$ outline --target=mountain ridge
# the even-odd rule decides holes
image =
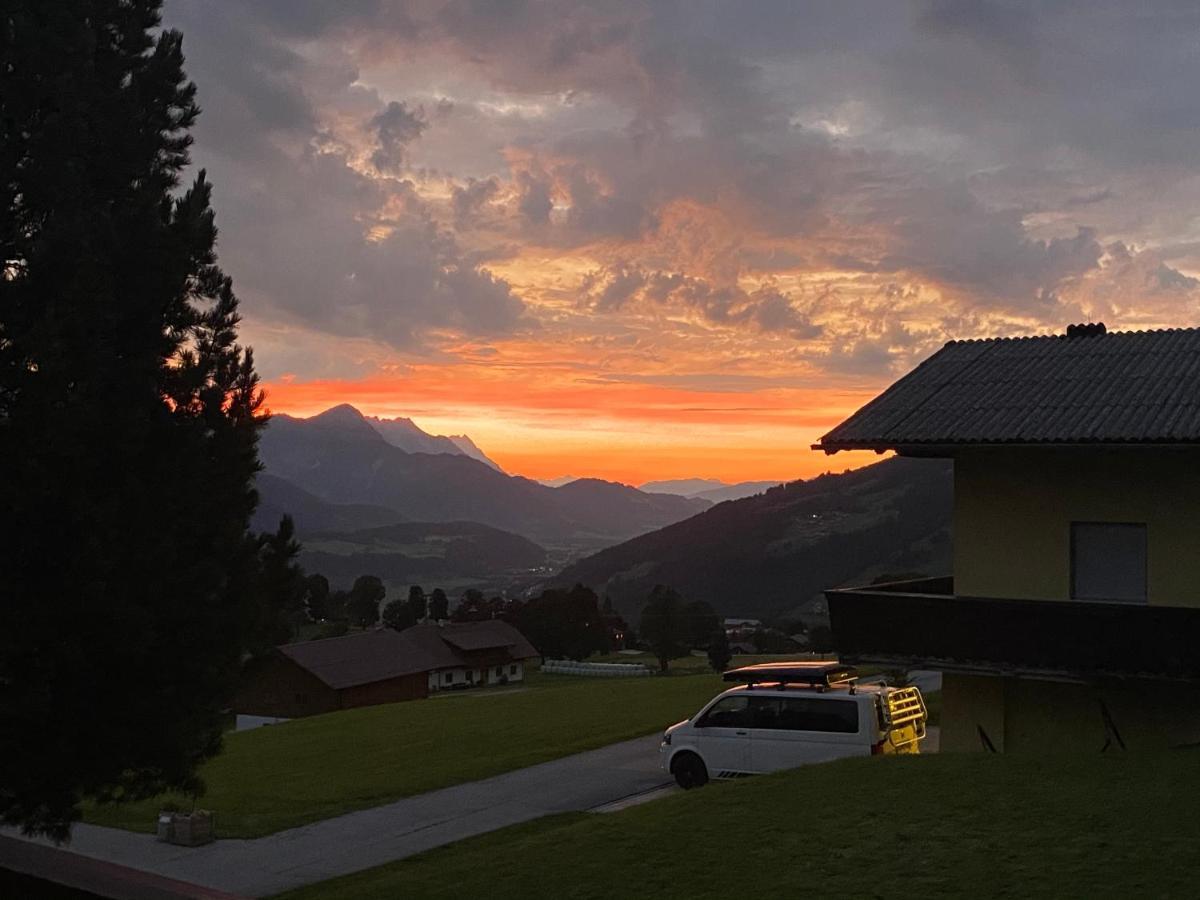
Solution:
[[[565,567],[551,582],[565,584],[581,582],[610,597],[624,615],[636,617],[649,590],[658,582],[672,586],[690,600],[706,600],[722,615],[764,618],[822,616],[823,590],[891,571],[942,574],[950,566],[950,533],[953,496],[952,469],[945,461],[894,458],[852,471],[774,487],[759,495],[718,504],[688,519],[604,549]]]
[[[550,488],[520,476],[507,475],[463,454],[406,452],[386,439],[354,408],[345,404],[306,420],[284,415],[274,416],[261,436],[259,450],[266,472],[283,478],[328,503],[373,504],[394,509],[407,519],[432,522],[474,521],[518,534],[549,547],[569,543],[592,550],[683,519],[710,505],[707,501],[643,493],[631,487],[589,478],[558,488]]]

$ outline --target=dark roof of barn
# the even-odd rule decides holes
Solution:
[[[829,453],[851,449],[898,450],[902,452],[952,453],[956,446],[1004,444],[1200,444],[1200,329],[1097,333],[1101,328],[1072,326],[1073,335],[952,341],[813,445]]]
[[[338,689],[448,668],[469,666],[474,663],[463,653],[473,650],[504,650],[512,660],[536,657],[538,652],[519,631],[506,622],[494,621],[440,625],[420,625],[398,632],[390,628],[380,628],[338,637],[283,645],[277,650],[332,688]]]
[[[478,622],[464,623],[453,623],[442,626],[423,626],[429,629],[436,628],[441,639],[453,647],[465,652],[488,650],[507,650],[514,659],[531,658],[539,654],[519,630],[501,620],[487,620]]]

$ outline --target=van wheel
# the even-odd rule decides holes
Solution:
[[[678,785],[686,790],[703,786],[710,779],[704,762],[695,753],[681,753],[672,760],[671,771]]]

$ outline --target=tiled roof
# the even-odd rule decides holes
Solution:
[[[985,444],[1200,443],[1200,329],[1096,333],[1073,327],[1077,335],[952,341],[813,445],[830,453],[845,449],[883,449]]]
[[[501,620],[488,620],[479,622],[465,623],[453,623],[438,627],[441,638],[453,647],[465,652],[492,649],[506,649],[517,658],[525,658],[538,655],[536,651],[516,628]]]
[[[337,689],[447,668],[468,667],[474,664],[462,651],[477,649],[504,649],[510,659],[517,660],[538,656],[537,651],[519,631],[504,621],[494,621],[440,625],[418,625],[399,632],[389,628],[380,628],[339,637],[288,644],[278,648],[280,652],[310,672],[330,687]]]

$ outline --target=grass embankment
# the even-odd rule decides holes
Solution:
[[[197,805],[215,812],[218,832],[222,837],[256,837],[419,793],[482,778],[654,732],[691,715],[724,686],[714,674],[680,672],[670,677],[604,679],[530,674],[528,689],[468,691],[430,699],[357,709],[226,735],[224,752],[201,769],[208,791]],[[150,832],[164,800],[171,799],[190,809],[190,799],[158,798],[145,802],[94,807],[85,811],[86,822]]]
[[[281,895],[289,900],[407,897],[516,897],[609,898],[630,890],[640,896],[734,897],[738,896],[957,897],[1193,897],[1200,877],[1200,856],[1195,847],[1195,798],[1200,792],[1200,752],[1176,751],[1163,754],[1036,758],[979,754],[855,759],[706,788],[609,815],[579,813],[546,818],[454,844],[406,860]]]

